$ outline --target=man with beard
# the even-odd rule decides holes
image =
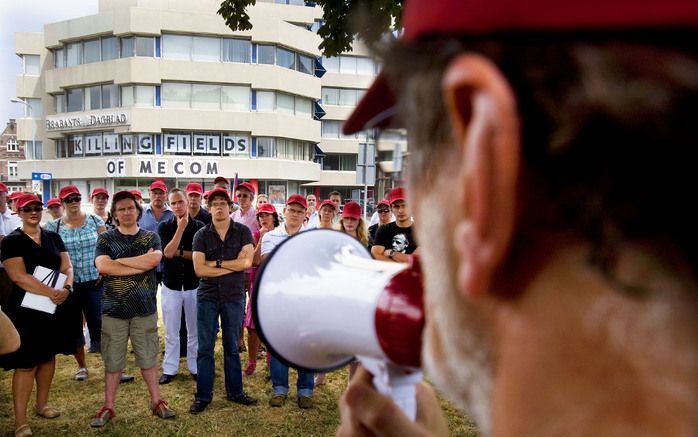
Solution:
[[[408,126],[410,153],[407,184],[414,211],[425,283],[426,328],[423,337],[423,360],[430,379],[478,422],[484,436],[688,436],[698,431],[698,230],[693,208],[697,154],[694,115],[698,110],[697,3],[685,0],[555,2],[540,0],[523,3],[458,0],[409,0],[403,14],[404,33],[383,52],[383,71],[344,126],[344,134],[387,124],[392,105],[398,110],[394,125]],[[340,403],[342,422],[338,435],[422,436],[448,433],[433,393],[423,384],[417,390],[417,423],[409,422],[392,401],[373,390],[367,372],[358,373]]]
[[[402,262],[407,263],[411,256],[417,249],[417,244],[413,235],[413,223],[411,214],[407,206],[405,192],[403,188],[399,187],[392,190],[388,196],[388,201],[396,221],[381,225],[377,230],[371,252],[376,259],[384,261]]]
[[[192,246],[194,235],[205,224],[190,217],[187,199],[181,190],[174,188],[169,194],[169,203],[174,213],[173,218],[159,225],[158,233],[164,247],[163,278],[161,293],[161,301],[163,320],[165,327],[165,352],[162,365],[163,373],[159,380],[159,384],[169,384],[178,373],[183,339],[186,347],[187,366],[193,378],[197,379],[197,300],[196,296],[199,280],[195,273],[192,261]],[[186,326],[184,339],[179,334],[183,318]]]

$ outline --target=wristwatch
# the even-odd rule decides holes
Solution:
[[[71,285],[70,284],[66,284],[62,287],[65,289],[69,292],[72,293],[73,289]]]
[[[216,262],[216,268],[222,268],[222,261],[221,259],[217,259]]]

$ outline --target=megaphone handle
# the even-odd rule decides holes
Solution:
[[[422,371],[408,371],[398,366],[368,357],[359,357],[360,361],[373,376],[373,384],[377,391],[382,394],[391,398],[400,408],[410,420],[416,421],[416,384],[422,380]]]

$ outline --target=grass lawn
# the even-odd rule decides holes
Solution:
[[[295,371],[291,370],[290,381],[291,391],[289,399],[282,408],[273,408],[267,405],[271,384],[266,380],[267,368],[264,360],[258,361],[257,373],[249,378],[244,378],[245,389],[250,395],[259,399],[259,405],[252,407],[245,407],[226,401],[222,369],[222,351],[220,337],[216,349],[216,376],[213,401],[205,412],[195,416],[187,413],[195,391],[195,382],[189,376],[185,361],[181,359],[179,376],[168,385],[160,386],[163,397],[178,414],[173,420],[162,420],[150,415],[148,408],[149,398],[146,386],[138,370],[134,365],[134,355],[129,353],[127,373],[136,375],[136,381],[120,385],[115,409],[117,416],[103,429],[90,428],[89,419],[102,407],[104,386],[102,360],[98,354],[87,354],[89,377],[87,381],[79,382],[72,379],[77,366],[72,356],[58,356],[56,370],[50,394],[50,404],[62,410],[61,416],[50,421],[29,413],[29,424],[36,436],[73,436],[94,435],[117,436],[265,436],[333,436],[339,423],[337,400],[346,386],[347,370],[343,369],[327,375],[327,384],[316,389],[314,394],[315,406],[309,410],[300,410],[295,401]],[[0,371],[0,436],[12,436],[14,428],[11,388],[12,372]],[[441,400],[453,436],[477,436],[478,432],[475,426],[449,403]],[[244,352],[241,357],[244,367],[248,356]]]

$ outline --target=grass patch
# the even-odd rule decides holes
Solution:
[[[92,435],[115,436],[212,436],[233,435],[237,437],[312,436],[324,437],[334,435],[339,424],[338,400],[346,386],[348,370],[344,369],[327,375],[327,383],[314,391],[315,407],[309,410],[299,410],[295,400],[296,372],[291,369],[289,379],[291,391],[288,401],[282,408],[273,408],[267,405],[272,385],[266,380],[267,368],[265,360],[258,360],[257,374],[244,380],[245,391],[259,400],[258,406],[246,407],[226,401],[222,364],[223,359],[220,337],[216,347],[216,375],[213,401],[205,412],[192,416],[188,413],[197,385],[190,377],[184,360],[180,360],[180,372],[177,378],[168,385],[160,386],[162,396],[178,414],[173,420],[163,420],[151,415],[148,409],[149,399],[147,388],[134,363],[134,354],[129,354],[126,372],[137,376],[134,382],[120,385],[115,409],[118,416],[102,429],[90,428],[89,421],[103,403],[103,362],[98,354],[87,354],[89,377],[85,382],[74,381],[73,376],[78,367],[72,356],[57,356],[56,372],[50,394],[50,404],[63,412],[59,418],[48,420],[29,413],[29,423],[36,436],[87,436]],[[12,372],[0,371],[0,436],[13,436],[14,424],[11,388]],[[479,435],[476,426],[449,403],[442,399],[442,405],[449,423],[451,435],[473,437]],[[247,360],[247,353],[241,355],[243,367]],[[35,399],[33,394],[30,403],[30,409]],[[161,343],[164,336],[161,331]]]

